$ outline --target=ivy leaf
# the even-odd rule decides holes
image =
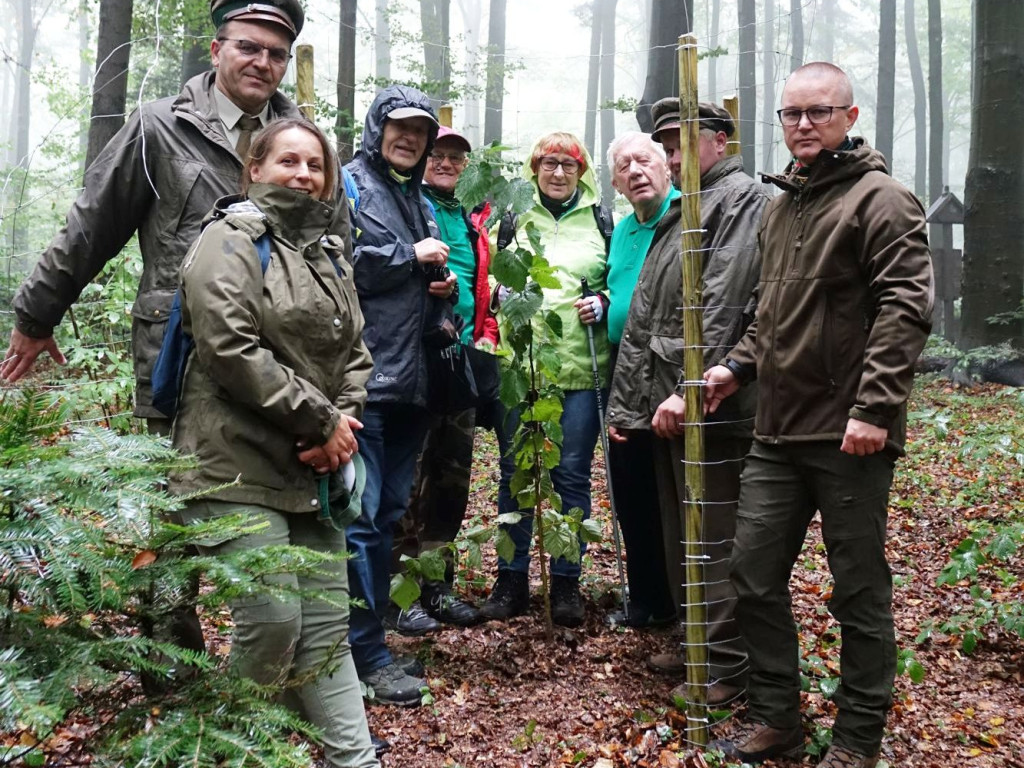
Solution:
[[[831,699],[839,688],[840,678],[836,677],[830,677],[819,680],[819,689],[824,698]]]

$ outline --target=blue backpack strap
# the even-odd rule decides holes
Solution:
[[[360,193],[353,176],[347,167],[342,167],[342,173],[343,185],[346,197],[348,200],[353,211],[357,213],[359,209]]]
[[[195,346],[194,339],[183,330],[181,311],[181,290],[180,285],[173,299],[161,346],[151,375],[152,403],[155,408],[169,418],[175,418],[188,361]],[[271,233],[267,229],[255,242],[262,274],[266,274],[271,258]]]

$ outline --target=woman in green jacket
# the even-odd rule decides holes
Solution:
[[[198,458],[197,468],[171,478],[174,493],[207,492],[189,503],[183,515],[188,522],[241,513],[264,528],[233,540],[204,542],[204,555],[291,544],[331,553],[345,553],[344,519],[333,519],[323,477],[352,475],[355,440],[372,362],[361,338],[363,320],[341,240],[328,234],[337,167],[327,139],[311,122],[291,117],[271,123],[252,144],[243,172],[243,195],[221,199],[182,265],[182,323],[196,342],[185,375],[172,435],[174,446]],[[294,596],[255,594],[231,603],[235,629],[230,661],[237,672],[263,684],[293,683],[301,714],[322,732],[325,756],[330,766],[378,766],[367,727],[359,685],[348,642],[348,610],[337,607],[348,595],[346,564],[339,560],[322,567],[316,577],[283,573],[274,578]],[[307,588],[332,595],[331,601],[300,598],[296,592]],[[260,251],[269,237],[269,262],[261,263]]]
[[[555,132],[538,139],[524,167],[524,176],[535,185],[535,206],[519,217],[515,235],[526,248],[525,227],[531,223],[537,227],[544,247],[544,255],[561,281],[561,287],[543,289],[544,309],[555,311],[562,319],[562,337],[552,340],[562,364],[557,383],[565,393],[561,423],[563,434],[560,463],[550,472],[555,490],[561,495],[564,511],[580,507],[586,520],[591,510],[591,465],[600,427],[587,325],[593,325],[598,368],[604,375],[608,367],[608,346],[603,303],[597,295],[581,299],[581,278],[585,277],[594,292],[606,290],[607,253],[605,237],[599,225],[600,198],[591,158],[579,140],[570,133]],[[520,523],[506,527],[516,546],[512,562],[499,560],[498,578],[481,612],[488,619],[504,619],[525,612],[529,605],[528,571],[533,509],[520,510],[508,487],[515,465],[510,451],[517,421],[515,414],[498,422],[501,471],[498,502],[499,513],[520,511],[524,513]],[[567,626],[579,626],[585,617],[579,590],[580,563],[560,558],[551,561],[551,597],[553,622]]]

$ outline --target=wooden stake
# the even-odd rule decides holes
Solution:
[[[298,106],[304,117],[311,121],[314,121],[314,105],[315,101],[313,79],[314,68],[313,45],[303,44],[296,47],[296,66],[297,86],[296,91]]]
[[[733,119],[734,127],[734,132],[727,144],[726,155],[735,155],[741,153],[740,136],[739,105],[739,100],[738,95],[724,99],[723,104],[725,109],[729,112]]]
[[[709,740],[707,697],[708,675],[707,621],[703,572],[702,521],[704,493],[703,470],[703,387],[698,383],[685,386],[686,424],[684,430],[686,498],[683,523],[685,534],[684,570],[685,576],[687,718],[686,738],[699,746],[705,746]],[[704,361],[703,346],[702,241],[700,211],[699,124],[697,76],[697,38],[691,34],[679,38],[680,146],[682,159],[681,172],[682,255],[684,342],[684,377],[687,382],[703,381]]]

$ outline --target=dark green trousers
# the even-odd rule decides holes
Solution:
[[[736,437],[724,434],[720,428],[707,426],[704,437],[704,509],[702,517],[702,572],[705,589],[709,673],[712,678],[742,687],[746,677],[746,652],[734,619],[735,596],[729,577],[729,567],[732,550],[743,462],[751,443],[750,437]],[[657,481],[669,587],[681,618],[685,619],[686,581],[684,542],[685,537],[684,510],[687,499],[685,475],[686,458],[683,438],[665,439],[653,437],[655,475]]]
[[[891,575],[884,553],[888,497],[893,475],[893,459],[885,453],[859,457],[840,452],[838,442],[819,442],[774,446],[755,441],[743,471],[736,534],[730,572],[737,594],[736,618],[749,652],[750,676],[748,688],[750,718],[782,729],[800,724],[799,642],[791,607],[789,580],[814,514],[820,510],[823,537],[834,585],[828,608],[841,627],[841,683],[835,697],[839,709],[833,730],[833,742],[868,756],[878,751],[891,702],[896,660]]]

